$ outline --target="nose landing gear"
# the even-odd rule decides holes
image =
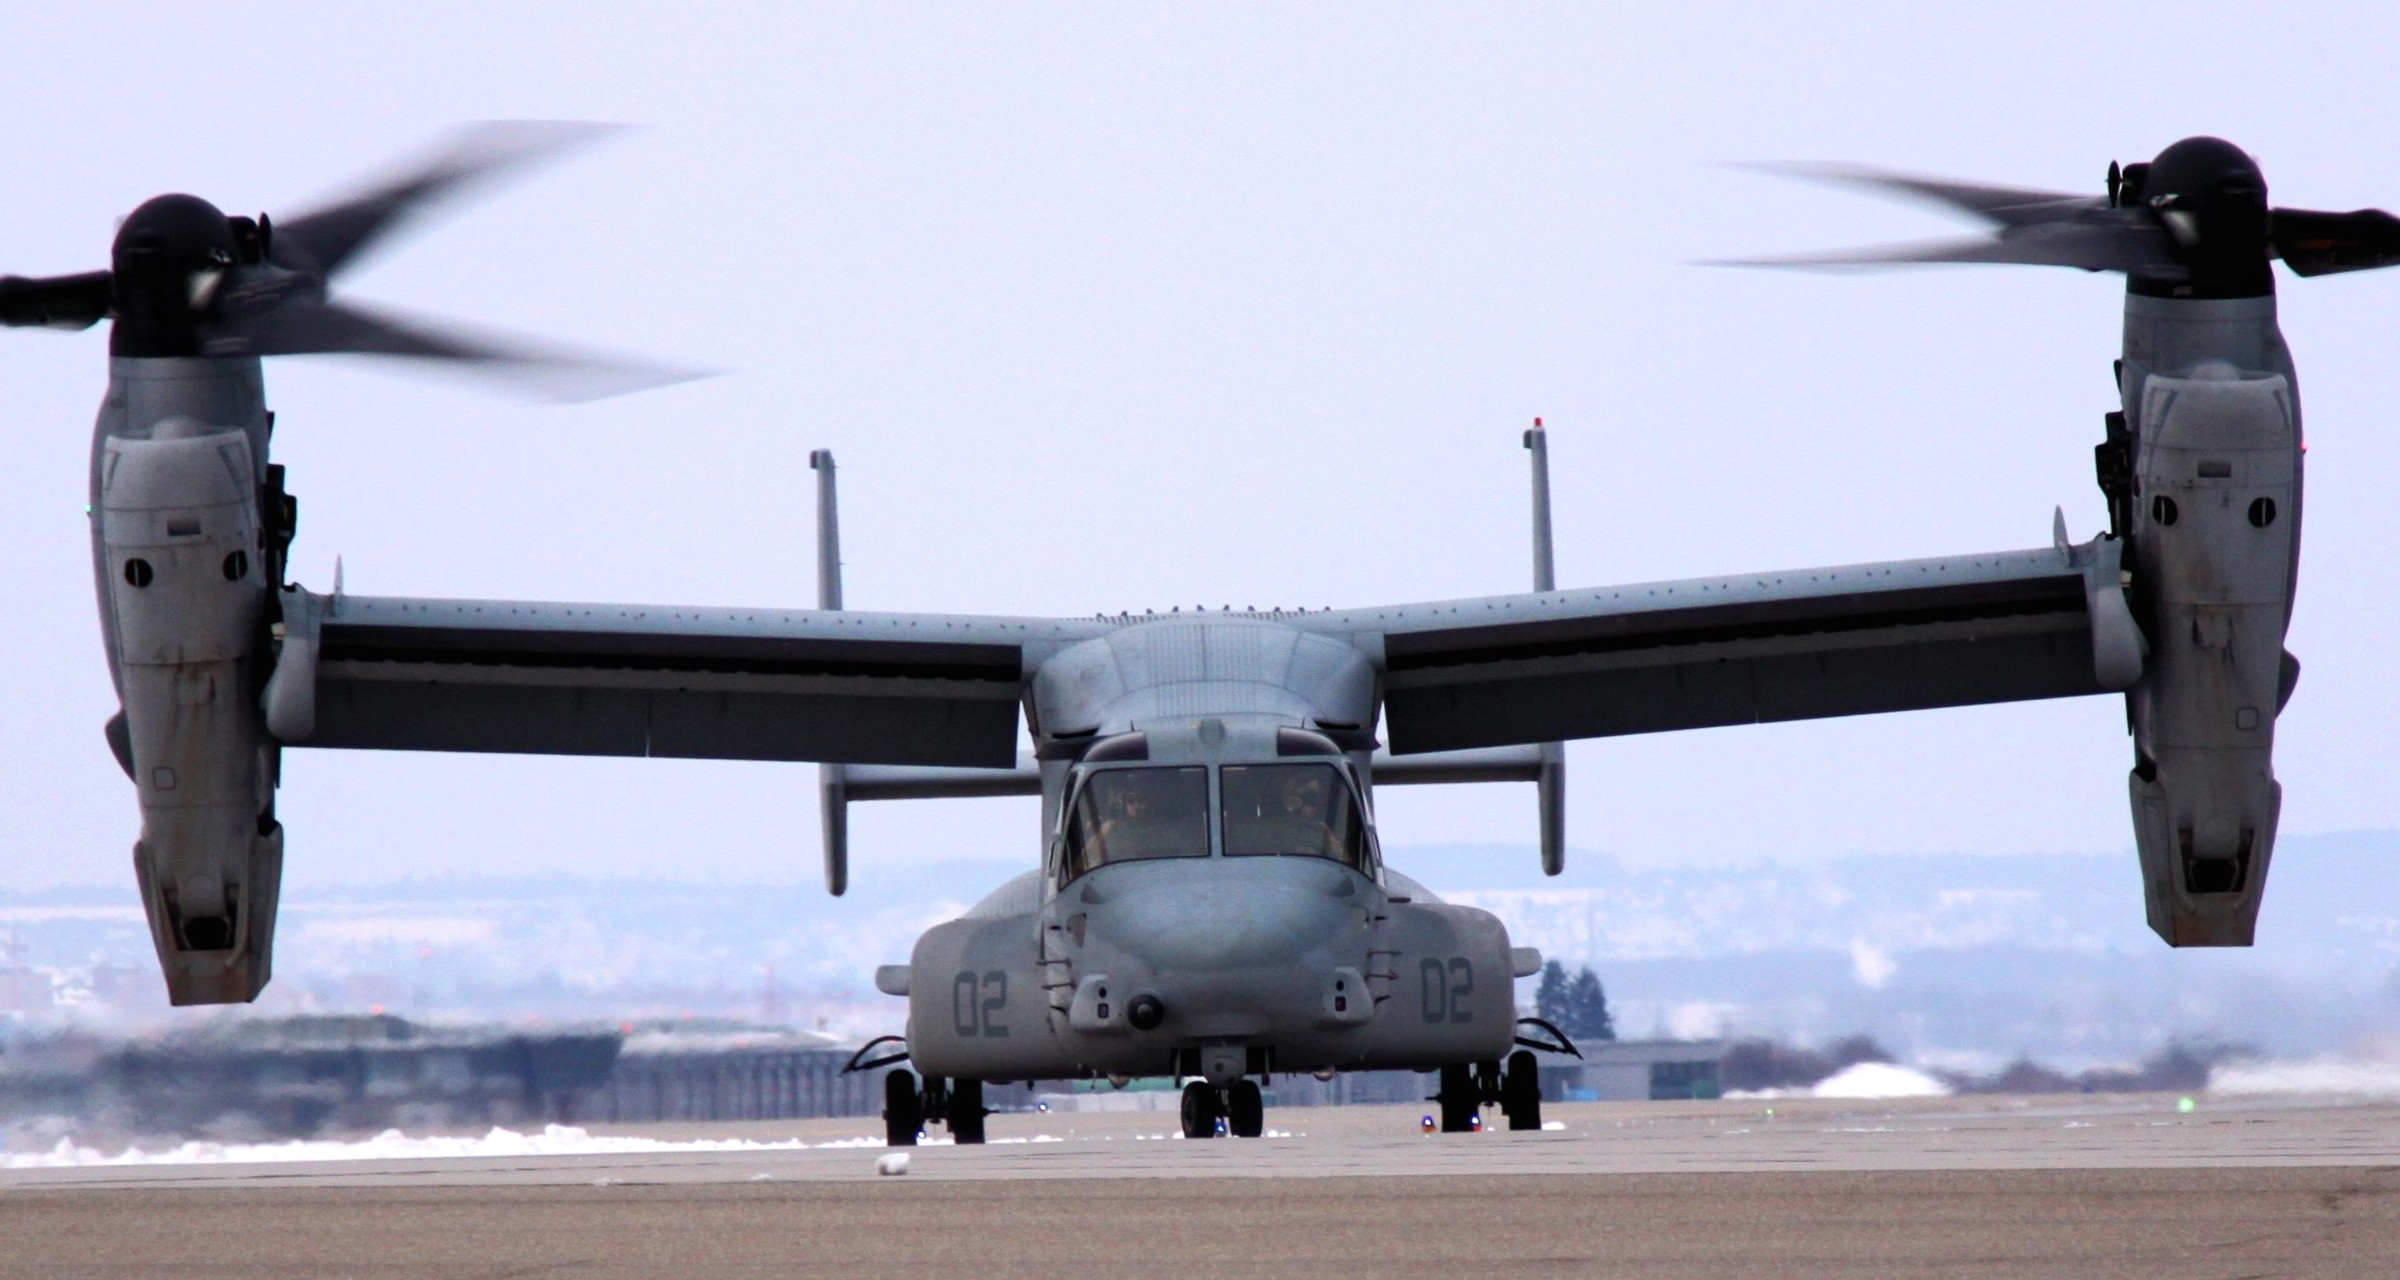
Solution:
[[[985,1143],[985,1118],[988,1112],[983,1103],[983,1085],[980,1080],[960,1079],[951,1083],[946,1101],[945,1118],[954,1142],[961,1145],[979,1145]]]
[[[1216,1126],[1223,1113],[1223,1100],[1217,1089],[1203,1081],[1193,1081],[1185,1085],[1181,1099],[1181,1118],[1183,1135],[1188,1139],[1211,1138],[1216,1136]]]
[[[885,1104],[882,1116],[885,1126],[887,1147],[916,1146],[923,1125],[924,1113],[914,1074],[904,1069],[889,1072],[884,1079]]]
[[[1218,1123],[1223,1120],[1226,1132],[1236,1137],[1253,1138],[1263,1135],[1263,1094],[1254,1080],[1240,1079],[1221,1090],[1205,1081],[1195,1080],[1184,1086],[1181,1103],[1182,1132],[1186,1138],[1210,1138],[1218,1136]]]
[[[1234,1137],[1257,1138],[1263,1134],[1263,1096],[1259,1085],[1254,1080],[1244,1079],[1235,1082],[1226,1090],[1226,1107],[1228,1127]]]
[[[1519,1049],[1511,1054],[1501,1084],[1499,1102],[1511,1130],[1540,1130],[1542,1126],[1538,1063],[1531,1052]]]
[[[984,1105],[982,1081],[969,1079],[946,1081],[940,1077],[925,1077],[922,1086],[912,1073],[904,1069],[891,1071],[884,1077],[885,1103],[882,1115],[888,1147],[915,1146],[928,1117],[939,1117],[947,1126],[955,1143],[962,1145],[984,1144],[987,1109]]]
[[[1435,1100],[1439,1105],[1441,1132],[1475,1132],[1481,1107],[1490,1103],[1500,1106],[1511,1130],[1539,1130],[1541,1126],[1539,1068],[1533,1053],[1520,1049],[1510,1055],[1504,1068],[1497,1062],[1442,1067]]]
[[[1463,1064],[1442,1067],[1439,1074],[1439,1088],[1433,1099],[1438,1105],[1440,1116],[1440,1131],[1446,1133],[1474,1132],[1476,1118],[1483,1101],[1482,1091],[1473,1067]]]

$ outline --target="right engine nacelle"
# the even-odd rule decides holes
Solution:
[[[2128,782],[2151,927],[2173,946],[2250,944],[2278,823],[2281,791],[2271,761],[2274,721],[2298,668],[2281,647],[2290,611],[2298,511],[2296,413],[2285,377],[2210,363],[2176,377],[2149,376],[2141,395],[2133,509],[2134,591],[2152,649],[2147,671],[2128,699],[2138,763]]]
[[[258,703],[266,577],[259,534],[258,478],[247,433],[175,419],[160,423],[148,439],[111,436],[101,446],[98,519],[124,713],[122,744],[143,813],[142,835],[134,850],[135,868],[171,999],[177,1005],[251,1001],[268,979],[282,856],[282,832],[272,819],[274,752]]]

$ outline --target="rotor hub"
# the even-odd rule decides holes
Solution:
[[[2256,297],[2274,292],[2270,261],[2270,225],[2265,178],[2254,161],[2238,147],[2220,139],[2205,136],[2182,139],[2159,153],[2142,174],[2140,196],[2170,238],[2175,265],[2129,273],[2132,291],[2153,296],[2209,298]]]
[[[225,214],[210,202],[184,193],[158,196],[138,206],[120,227],[111,251],[117,319],[111,333],[111,355],[133,357],[177,357],[200,355],[200,318],[212,309],[228,273],[236,266],[238,246],[235,231]]]

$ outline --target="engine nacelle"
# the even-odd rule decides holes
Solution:
[[[2128,700],[2138,759],[2129,784],[2151,927],[2174,946],[2250,944],[2276,832],[2281,792],[2271,764],[2274,722],[2297,666],[2281,648],[2290,610],[2297,521],[2297,416],[2289,382],[2282,374],[2245,371],[2220,363],[2143,380],[2133,510],[2134,587],[2152,647],[2148,668]]]
[[[272,817],[275,753],[258,705],[267,584],[259,533],[258,474],[248,433],[175,417],[158,424],[146,439],[110,435],[101,446],[98,512],[111,633],[124,708],[123,744],[144,819],[133,860],[171,1000],[178,1005],[249,1001],[268,980],[282,857],[282,833]]]

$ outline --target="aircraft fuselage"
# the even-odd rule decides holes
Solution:
[[[1514,1040],[1514,978],[1534,966],[1490,913],[1443,903],[1383,863],[1373,827],[1371,741],[1377,689],[1373,664],[1351,644],[1253,615],[1174,617],[1120,629],[1049,656],[1030,683],[1030,712],[1054,759],[1043,764],[1044,863],[917,942],[908,970],[910,1054],[926,1074],[981,1079],[1194,1074],[1219,1085],[1258,1071],[1433,1067],[1502,1058]]]

